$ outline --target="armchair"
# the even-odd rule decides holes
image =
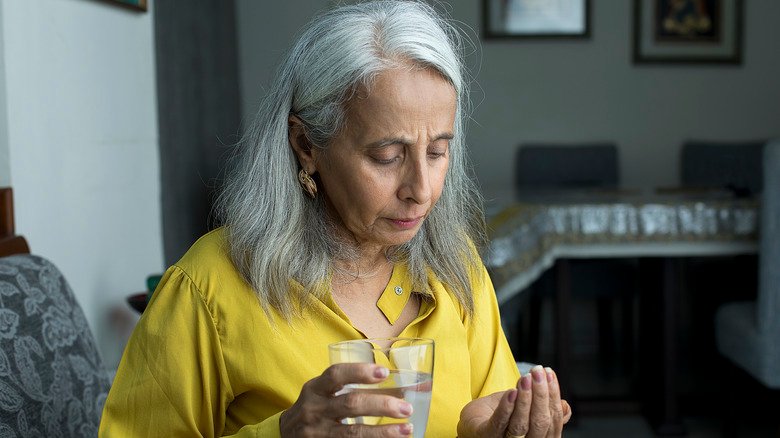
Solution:
[[[0,295],[0,436],[96,437],[99,421],[110,383],[85,317],[68,284],[58,269],[50,262],[42,257],[30,254],[25,240],[13,233],[13,218],[10,189],[4,187],[0,192],[0,216],[3,225],[0,231]]]
[[[757,300],[753,302],[736,302],[722,305],[717,312],[715,321],[717,347],[720,353],[744,369],[769,388],[780,389],[780,138],[767,143],[763,152],[764,180],[761,205],[759,263],[759,283]]]

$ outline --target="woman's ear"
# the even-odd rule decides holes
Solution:
[[[290,146],[297,157],[302,168],[311,175],[316,172],[316,166],[313,154],[313,147],[307,137],[305,131],[305,127],[302,121],[296,115],[290,115],[288,119],[288,136]]]

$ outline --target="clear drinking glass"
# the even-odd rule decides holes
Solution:
[[[424,437],[427,423],[431,398],[434,357],[434,343],[433,339],[417,338],[377,338],[345,341],[329,345],[330,364],[347,363],[373,363],[385,366],[389,369],[389,376],[384,381],[374,384],[347,384],[338,394],[353,392],[362,392],[391,395],[403,399],[412,405],[413,413],[409,419],[397,419],[385,417],[365,417],[348,418],[343,421],[348,424],[383,424],[409,422],[413,424],[413,437],[418,438]]]

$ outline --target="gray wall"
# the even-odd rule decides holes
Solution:
[[[481,43],[481,62],[473,95],[475,106],[468,136],[477,175],[488,196],[511,184],[515,149],[521,142],[611,140],[620,146],[620,167],[623,186],[645,188],[678,184],[679,148],[685,138],[735,140],[780,137],[780,51],[773,47],[780,41],[780,3],[776,0],[747,0],[745,4],[743,64],[739,66],[636,66],[631,64],[632,0],[592,0],[592,37],[583,41],[485,41],[478,37],[481,23],[481,2],[473,0],[450,1],[453,17],[472,29],[472,38]],[[282,54],[290,44],[295,33],[316,11],[328,5],[326,0],[263,3],[252,0],[237,0],[239,56],[244,116],[250,118]],[[472,56],[469,63],[477,70],[478,56]]]
[[[218,185],[219,172],[223,166],[228,146],[236,142],[240,113],[234,4],[232,0],[167,0],[154,2],[156,54],[160,143],[161,197],[165,265],[174,264],[199,237],[210,229],[210,214]]]

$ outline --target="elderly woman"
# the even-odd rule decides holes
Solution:
[[[218,206],[225,225],[201,238],[178,263],[168,269],[129,342],[105,406],[100,430],[101,436],[343,436],[388,437],[412,435],[411,424],[358,425],[341,423],[343,418],[363,416],[410,417],[411,405],[390,395],[357,393],[336,395],[348,383],[380,383],[389,371],[375,364],[329,364],[327,344],[350,339],[400,336],[433,338],[437,347],[427,437],[558,437],[570,414],[552,370],[539,368],[521,379],[501,328],[495,293],[475,248],[484,240],[479,196],[467,174],[463,126],[467,92],[457,31],[423,2],[381,1],[337,8],[312,21],[288,55],[241,149]]]

